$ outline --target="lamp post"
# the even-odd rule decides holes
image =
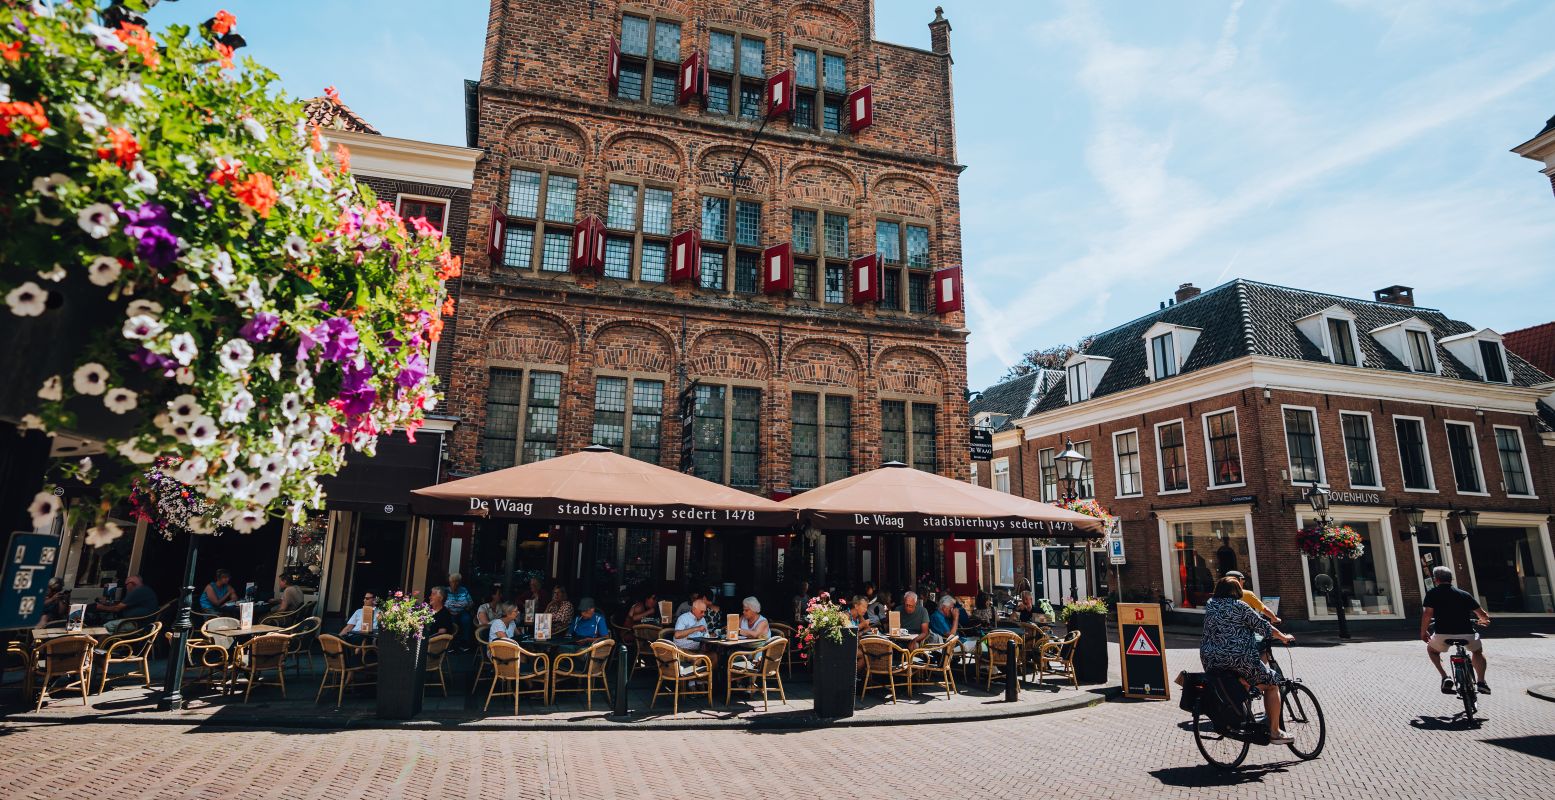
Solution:
[[[1401,508],[1401,512],[1406,522],[1406,531],[1402,534],[1402,538],[1406,540],[1418,534],[1420,525],[1423,523],[1424,514],[1424,510],[1418,507],[1412,507]]]
[[[1343,584],[1340,559],[1334,558],[1334,572],[1333,576],[1334,590],[1332,595],[1335,600],[1335,611],[1339,638],[1350,639],[1345,613],[1346,600]],[[1330,492],[1321,486],[1314,480],[1311,487],[1306,494],[1306,498],[1315,514],[1319,517],[1321,523],[1326,524],[1332,520],[1329,515],[1330,501]]]
[[[192,628],[191,609],[194,601],[196,573],[198,554],[198,535],[188,529],[183,532],[188,539],[183,584],[180,591],[180,598],[172,629],[173,636],[169,649],[163,692],[158,701],[158,711],[183,710],[185,702],[181,692],[185,670],[187,647]]]
[[[1066,438],[1065,449],[1054,457],[1060,480],[1063,486],[1063,502],[1073,502],[1078,496],[1077,489],[1083,470],[1084,464],[1091,459],[1076,450],[1071,439]],[[1076,581],[1076,570],[1074,562],[1074,546],[1071,541],[1067,548],[1066,557],[1069,570],[1071,597],[1077,600]]]

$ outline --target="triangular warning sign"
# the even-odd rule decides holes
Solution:
[[[1141,627],[1137,631],[1126,651],[1127,655],[1160,656],[1159,651],[1148,635],[1145,628]]]

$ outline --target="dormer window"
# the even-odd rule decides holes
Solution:
[[[1503,349],[1500,342],[1494,341],[1482,340],[1478,342],[1483,370],[1481,374],[1486,382],[1495,383],[1509,383]]]
[[[1147,360],[1146,377],[1154,382],[1178,375],[1197,341],[1202,329],[1157,322],[1146,331],[1143,336]]]
[[[1090,398],[1087,365],[1085,361],[1081,361],[1068,367],[1067,388],[1068,386],[1067,397],[1069,403],[1078,403]]]
[[[1333,317],[1327,318],[1328,335],[1330,346],[1330,357],[1333,363],[1351,366],[1357,366],[1356,350],[1351,326],[1349,320]]]
[[[1436,354],[1436,341],[1429,324],[1417,317],[1410,317],[1370,330],[1371,337],[1401,363],[1408,370],[1415,373],[1439,374],[1439,366]]]
[[[1066,378],[1066,401],[1071,404],[1082,402],[1091,398],[1113,360],[1111,358],[1081,354],[1075,354],[1065,362]]]
[[[1342,306],[1336,304],[1295,321],[1296,327],[1314,345],[1318,348],[1326,359],[1335,364],[1359,367],[1363,362],[1355,330],[1355,314]]]
[[[1409,362],[1408,366],[1415,372],[1433,373],[1437,371],[1434,349],[1429,332],[1422,330],[1406,330],[1406,337],[1408,345]]]
[[[1154,379],[1158,380],[1173,376],[1178,373],[1176,354],[1172,333],[1168,332],[1151,338],[1151,347]]]
[[[1443,338],[1439,342],[1453,356],[1471,369],[1482,380],[1488,383],[1510,384],[1510,371],[1500,334],[1490,329],[1481,329]]]

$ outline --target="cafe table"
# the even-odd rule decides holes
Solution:
[[[111,633],[103,626],[92,626],[74,630],[63,628],[35,628],[30,631],[32,637],[35,642],[40,644],[47,641],[65,636],[84,635],[90,636],[100,641]]]
[[[284,628],[272,625],[259,623],[245,628],[236,628],[211,630],[213,634],[235,638],[246,638],[280,631]]]

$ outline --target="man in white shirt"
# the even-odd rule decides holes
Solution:
[[[699,597],[693,601],[689,610],[679,616],[675,624],[674,643],[680,648],[689,652],[700,651],[701,641],[707,634],[708,627],[705,621],[707,610],[707,602]]]
[[[364,595],[363,606],[354,611],[344,627],[340,630],[340,636],[353,643],[358,643],[367,636],[379,632],[379,619],[375,605],[375,595],[370,592]]]

